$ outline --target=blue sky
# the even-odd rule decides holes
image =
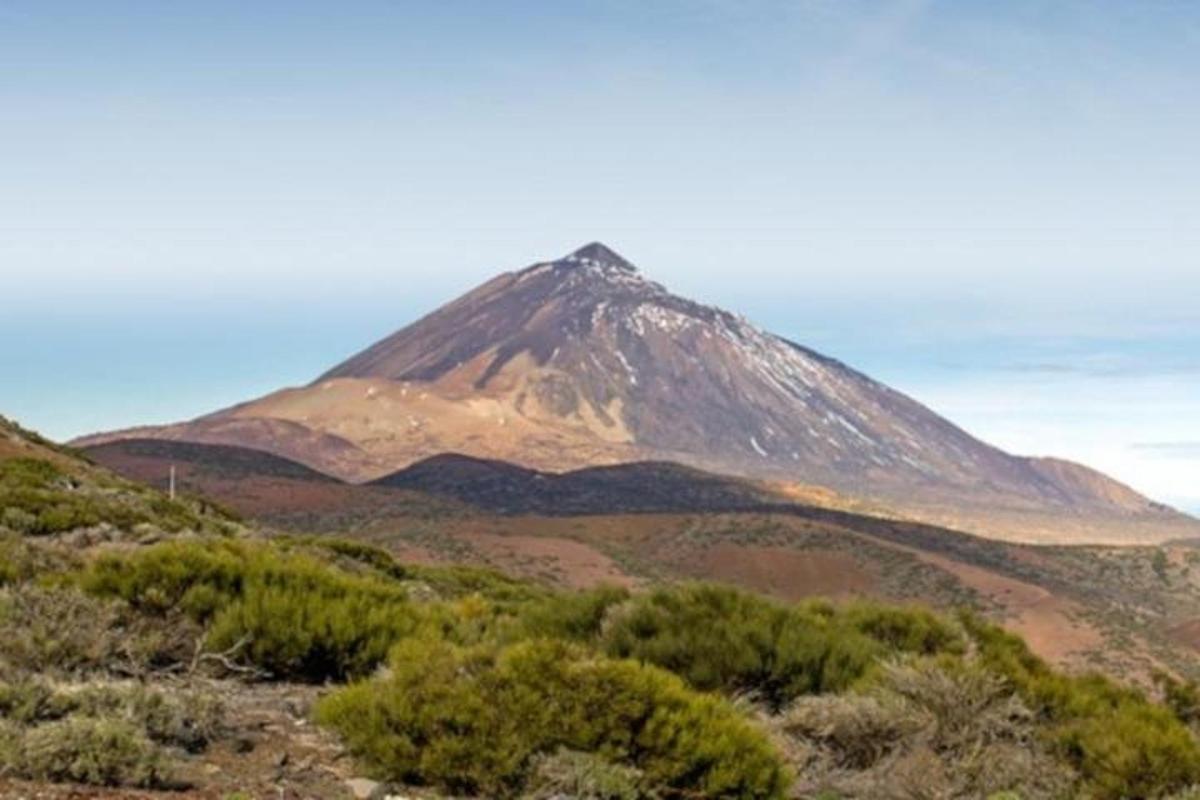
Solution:
[[[987,439],[1018,452],[1053,453],[1090,462],[1159,497],[1200,511],[1200,5],[1191,2],[843,0],[580,0],[576,2],[73,2],[0,0],[0,376],[0,410],[56,436],[190,416],[316,375],[333,362],[489,276],[601,238],[678,292],[742,311],[766,327],[839,357],[909,392]]]

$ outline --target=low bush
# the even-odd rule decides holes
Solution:
[[[9,735],[5,757],[12,773],[31,780],[58,782],[68,781],[105,786],[166,787],[172,785],[171,765],[164,752],[132,724],[124,720],[109,718],[72,717],[34,727],[22,736]]]
[[[43,459],[21,457],[6,459],[0,462],[0,485],[7,489],[45,489],[54,487],[71,488],[71,481],[66,473],[56,464]]]
[[[176,666],[192,657],[203,632],[197,624],[176,614],[160,618],[141,614],[120,600],[91,597],[65,582],[51,583],[27,582],[0,588],[0,675],[34,674],[70,678],[92,673],[143,675],[154,670]]]
[[[206,644],[211,651],[228,651],[272,675],[313,681],[338,680],[367,674],[382,663],[393,643],[417,630],[421,620],[411,605],[393,592],[357,579],[346,578],[315,586],[250,582],[240,597],[220,609],[213,618]]]
[[[69,713],[71,709],[68,699],[61,693],[57,692],[47,683],[41,680],[27,678],[15,681],[0,681],[0,718],[17,725],[28,725],[61,718]]]
[[[963,652],[965,643],[960,627],[952,624],[944,617],[924,608],[892,606],[860,601],[840,608],[840,617],[853,629],[880,643],[891,653],[912,654],[916,655],[959,654]]]
[[[553,754],[538,756],[533,763],[532,774],[521,800],[550,800],[567,797],[577,800],[657,800],[657,793],[644,787],[645,778],[641,771],[632,767],[616,765],[594,754],[562,750]]]
[[[71,708],[71,713],[94,717],[118,717],[134,723],[153,741],[195,753],[203,751],[219,736],[224,724],[224,704],[217,696],[209,692],[178,689],[169,692],[152,689],[140,684],[91,684],[68,692],[65,699],[58,702]]]
[[[0,587],[26,582],[51,573],[67,571],[76,565],[67,554],[42,547],[10,530],[0,526]]]
[[[852,693],[843,695],[823,695],[802,698],[782,715],[779,723],[787,733],[807,743],[814,743],[825,750],[832,767],[850,771],[868,770],[898,750],[927,724],[927,720],[917,714],[907,705],[893,697],[879,697]]]
[[[102,522],[128,529],[141,522],[147,521],[147,517],[131,505],[113,496],[104,496],[82,491],[77,481],[51,462],[27,457],[0,461],[0,508],[4,508],[1,523],[23,535],[43,535],[98,525]]]
[[[27,727],[74,717],[123,720],[133,725],[152,741],[194,752],[201,751],[216,738],[223,725],[224,709],[219,699],[209,692],[184,689],[157,690],[141,684],[100,681],[79,684],[53,685],[39,678],[26,678],[15,682],[0,682],[0,715],[12,723]]]
[[[1200,686],[1193,680],[1180,680],[1167,673],[1159,671],[1154,674],[1154,682],[1161,695],[1163,702],[1176,716],[1182,722],[1195,730],[1200,724]]]
[[[395,560],[386,550],[369,544],[328,536],[298,536],[290,535],[274,540],[285,547],[307,547],[323,550],[350,561],[370,568],[388,577],[398,580],[403,580],[409,577],[410,572],[406,567]]]
[[[216,611],[240,595],[249,574],[267,566],[264,562],[268,557],[274,562],[282,557],[278,554],[265,552],[261,546],[239,541],[177,540],[161,543],[132,552],[105,553],[94,561],[80,577],[80,585],[91,594],[120,598],[141,611],[157,615],[177,610],[206,623]]]
[[[766,738],[721,699],[689,691],[678,678],[651,666],[597,656],[577,646],[547,640],[526,642],[504,649],[455,647],[444,642],[412,639],[396,646],[387,676],[349,686],[329,696],[318,705],[317,719],[339,732],[350,749],[385,779],[436,785],[448,791],[510,797],[521,793],[539,756],[564,749],[600,755],[612,764],[638,767],[651,787],[708,797],[781,798],[788,781],[785,769]]]
[[[4,643],[0,650],[0,667],[7,675],[17,671],[40,673],[52,672],[71,673],[98,666],[113,666],[123,645],[119,622],[119,612],[115,604],[96,600],[70,588],[49,588],[27,583],[0,589],[0,638]]]
[[[861,604],[839,609],[827,604],[786,606],[731,588],[700,584],[659,589],[636,597],[610,615],[601,637],[602,647],[611,655],[638,659],[677,673],[698,689],[752,693],[776,710],[799,695],[846,690],[889,654],[909,652],[925,654],[961,651],[962,641],[954,627],[929,612]]]
[[[422,619],[400,584],[373,574],[352,574],[303,552],[285,552],[267,543],[211,539],[166,542],[128,554],[110,554],[97,559],[81,578],[81,584],[92,594],[120,598],[146,613],[165,614],[177,611],[209,627],[207,648],[241,658],[275,676],[317,681],[366,674],[383,661],[392,643],[416,630]]]
[[[93,683],[57,686],[33,678],[17,682],[0,682],[0,761],[8,774],[39,781],[71,781],[95,785],[158,788],[175,786],[170,748],[181,748],[194,752],[203,750],[216,736],[222,725],[222,706],[210,693],[189,691],[157,691],[135,683]]]
[[[0,524],[20,534],[34,536],[50,535],[105,524],[128,532],[146,522],[171,533],[187,529],[217,533],[228,532],[231,521],[226,514],[218,513],[210,504],[170,499],[160,493],[102,473],[80,470],[69,471],[49,461],[31,458],[16,458],[0,461]]]
[[[1046,722],[1048,736],[1059,754],[1080,772],[1090,793],[1099,798],[1158,797],[1180,790],[1200,781],[1200,746],[1191,732],[1168,708],[1151,703],[1137,690],[1121,687],[1101,675],[1068,676],[1055,671],[1030,652],[1023,640],[970,614],[962,614],[963,623],[975,642],[980,663],[1007,679],[1031,709]]]
[[[862,692],[800,699],[782,718],[780,725],[789,736],[804,744],[803,774],[812,789],[839,795],[885,798],[942,797],[988,797],[1004,791],[1026,798],[1054,798],[1067,796],[1075,778],[1042,743],[1033,715],[997,675],[952,659],[885,665]]]
[[[405,567],[409,580],[428,586],[439,599],[452,599],[473,596],[479,596],[512,610],[536,600],[546,598],[554,593],[550,590],[524,580],[513,578],[491,569],[464,565],[442,565],[436,566],[411,564]]]
[[[630,598],[628,590],[616,587],[601,587],[596,589],[554,595],[531,603],[521,611],[518,632],[521,637],[554,638],[585,643],[596,641],[601,635],[610,612]]]

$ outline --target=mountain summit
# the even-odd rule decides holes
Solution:
[[[587,265],[610,266],[636,273],[636,267],[606,245],[600,242],[593,242],[580,248],[562,260]]]
[[[481,389],[515,357],[529,353],[540,367],[557,358],[556,348],[584,344],[610,308],[629,309],[671,297],[664,288],[643,278],[632,264],[601,243],[591,243],[556,261],[540,263],[515,273],[504,274],[371,347],[321,376],[317,383],[338,378],[383,378],[396,381],[430,381],[439,379],[490,352],[495,354],[475,380]]]
[[[501,275],[350,358],[305,387],[290,389],[181,425],[128,434],[258,447],[346,478],[371,479],[438,453],[456,452],[553,471],[645,459],[669,460],[739,475],[819,485],[938,522],[972,524],[980,518],[1032,532],[1067,518],[1153,519],[1170,514],[1131,490],[1091,470],[1065,462],[1019,458],[984,443],[907,397],[832,359],[760,329],[740,316],[673,295],[604,244],[592,243],[556,260]]]

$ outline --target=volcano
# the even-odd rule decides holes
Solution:
[[[290,388],[186,423],[87,437],[81,445],[124,438],[159,438],[259,448],[351,481],[370,481],[437,454],[454,453],[556,472],[633,461],[667,461],[766,481],[815,485],[929,521],[971,527],[1007,537],[1039,538],[1038,532],[1107,525],[1130,531],[1185,519],[1098,472],[1070,462],[1014,456],[979,440],[918,402],[825,355],[760,329],[741,316],[674,295],[604,244],[591,243],[559,259],[502,274],[327,371],[307,387]]]

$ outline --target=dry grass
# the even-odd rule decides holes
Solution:
[[[876,684],[866,693],[802,698],[778,722],[800,777],[800,795],[827,792],[839,797],[890,800],[938,800],[985,797],[1012,790],[1025,800],[1060,797],[1074,779],[1040,743],[1032,713],[991,674],[960,666],[949,668],[925,661],[885,666]]]
[[[16,682],[0,682],[0,712],[4,721],[0,729],[0,763],[3,776],[55,782],[68,781],[104,786],[171,787],[176,785],[176,752],[201,752],[222,732],[224,711],[218,699],[210,693],[186,689],[169,691],[149,688],[137,683],[97,681],[69,684],[52,683],[37,678]]]
[[[0,639],[5,645],[0,651],[0,674],[9,675],[19,672],[59,676],[80,675],[95,671],[125,675],[142,675],[159,667],[171,667],[187,661],[202,634],[199,627],[183,618],[156,620],[134,613],[123,603],[91,597],[69,586],[55,587],[24,583],[0,588]]]

